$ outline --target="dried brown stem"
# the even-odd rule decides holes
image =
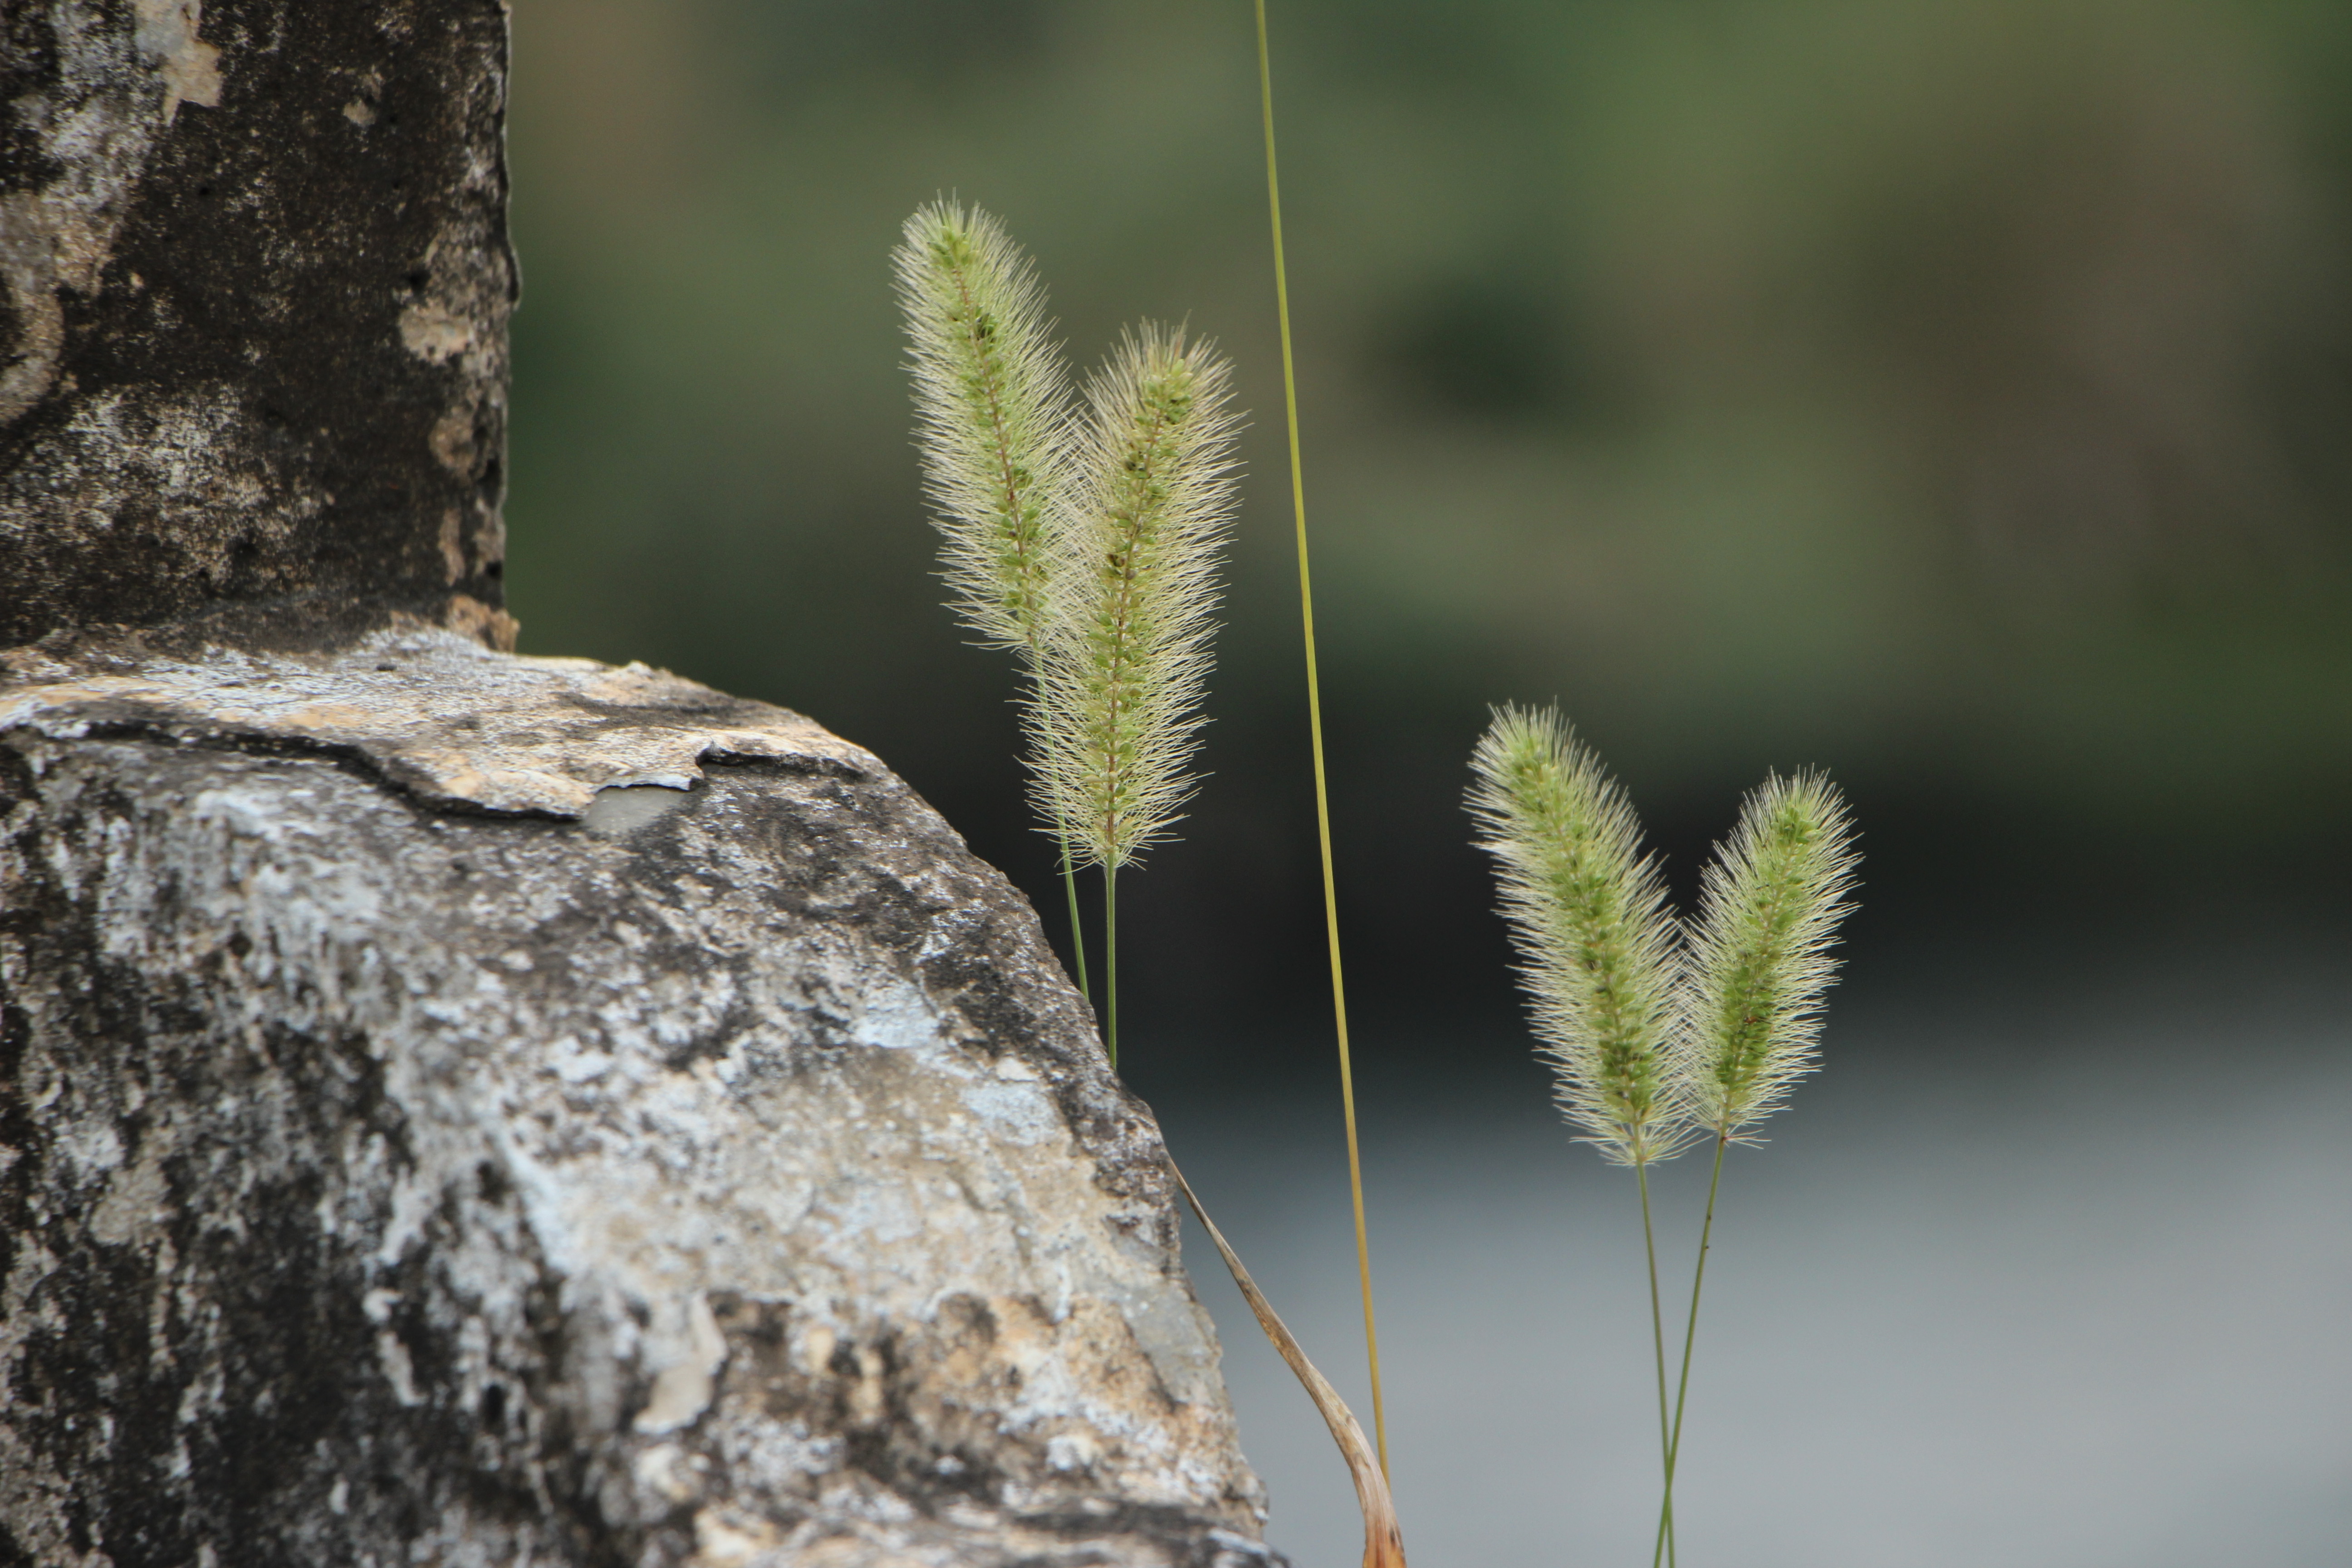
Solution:
[[[1365,1524],[1364,1568],[1406,1568],[1401,1531],[1388,1485],[1372,1446],[1348,1405],[1311,1362],[1250,1276],[1171,1158],[1170,1171],[1217,1249],[1266,1336],[1294,1373],[1322,1415],[1350,1471]]]

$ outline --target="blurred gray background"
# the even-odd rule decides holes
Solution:
[[[1459,798],[1488,702],[1559,699],[1633,790],[1683,889],[1768,767],[1826,766],[1863,821],[1866,885],[1819,1079],[1731,1171],[1695,1378],[1681,1539],[1694,1563],[2130,1568],[2342,1564],[2352,1522],[2352,7],[2322,0],[1275,0],[1273,30],[1336,820],[1398,1494],[1416,1564],[1638,1560],[1655,1503],[1645,1311],[1633,1192],[1551,1120]],[[1251,26],[1246,0],[516,0],[512,157],[525,304],[516,320],[510,585],[527,650],[644,660],[800,710],[883,754],[1065,929],[1046,846],[1025,812],[1005,662],[971,647],[939,605],[885,258],[908,211],[947,191],[994,210],[1036,257],[1081,366],[1136,316],[1183,319],[1223,343],[1255,420],[1200,797],[1183,838],[1122,883],[1125,1061],[1192,1173],[1328,1373],[1367,1411],[1325,986]],[[1197,1245],[1193,1269],[1223,1327],[1247,1447],[1274,1489],[1273,1538],[1307,1568],[1356,1560],[1348,1489],[1312,1416]],[[1686,1279],[1704,1170],[1675,1170],[1661,1195],[1669,1280]]]

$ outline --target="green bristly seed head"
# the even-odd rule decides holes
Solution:
[[[1629,801],[1555,709],[1538,711],[1500,708],[1475,752],[1470,804],[1482,829],[1477,844],[1496,857],[1502,904],[1512,927],[1539,1048],[1556,1068],[1556,1099],[1565,1115],[1612,1162],[1638,1165],[1674,1155],[1690,1137],[1675,1046],[1675,934],[1654,860],[1640,853],[1640,826]]]
[[[908,335],[926,486],[943,537],[942,561],[954,607],[986,645],[1018,648],[1035,659],[1044,636],[1053,536],[1066,501],[1072,416],[1068,376],[1045,316],[1045,295],[1033,267],[993,217],[956,202],[940,199],[910,216],[892,258]]]
[[[1835,787],[1819,774],[1806,773],[1792,778],[1770,777],[1744,802],[1738,827],[1706,873],[1685,1001],[1691,1098],[1697,1121],[1720,1138],[1749,1142],[1743,1131],[1783,1103],[1797,1080],[1816,1067],[1824,995],[1836,969],[1829,952],[1839,921],[1848,912],[1858,859],[1849,812]]]
[[[1202,719],[1199,709],[1210,664],[1219,555],[1233,512],[1232,449],[1238,421],[1227,410],[1230,367],[1207,345],[1149,324],[1129,334],[1087,386],[1087,423],[1073,466],[1072,520],[1049,569],[1046,652],[1031,721],[1037,795],[1044,813],[1085,860],[1115,871],[1169,834],[1194,783],[1185,771]]]

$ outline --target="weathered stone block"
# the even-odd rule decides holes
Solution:
[[[0,1564],[237,1564],[1262,1563],[1260,1492],[1237,1447],[1212,1330],[1181,1272],[1171,1184],[1150,1112],[1118,1084],[1024,900],[874,757],[795,716],[648,670],[499,655],[447,632],[411,629],[330,657],[52,644],[0,658]]]

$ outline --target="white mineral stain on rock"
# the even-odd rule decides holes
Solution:
[[[89,1224],[92,1236],[104,1244],[117,1246],[151,1241],[160,1222],[167,1217],[169,1207],[163,1162],[173,1142],[173,1129],[168,1124],[154,1130],[143,1142],[138,1163],[128,1169],[118,1169],[110,1182],[105,1195],[91,1215]]]
[[[76,400],[63,426],[38,437],[37,453],[47,483],[60,493],[116,492],[125,488],[171,497],[177,509],[208,512],[222,521],[216,536],[192,542],[210,549],[191,560],[197,569],[217,574],[226,565],[230,549],[240,538],[276,539],[317,514],[326,500],[322,495],[297,490],[273,492],[241,456],[260,437],[244,397],[226,383],[209,383],[166,393],[152,388],[113,390]],[[104,532],[113,521],[101,514],[73,519],[77,526]]]
[[[379,1362],[397,1402],[404,1407],[414,1407],[423,1402],[415,1385],[413,1361],[407,1350],[394,1332],[387,1329],[378,1332],[375,1341]]]
[[[1085,1433],[1065,1433],[1052,1437],[1047,1444],[1047,1462],[1054,1468],[1059,1470],[1077,1470],[1090,1468],[1100,1456],[1099,1447]]]
[[[58,1149],[83,1181],[121,1167],[125,1153],[121,1137],[110,1121],[86,1121],[73,1123],[58,1141]]]
[[[649,1336],[650,1359],[656,1363],[651,1399],[634,1421],[635,1430],[650,1435],[674,1431],[696,1420],[710,1405],[719,1371],[727,1358],[727,1346],[706,1296],[697,1290],[683,1302],[684,1344],[675,1344],[676,1334]],[[666,1365],[657,1364],[664,1356],[677,1356]]]
[[[425,300],[408,305],[402,312],[399,322],[400,338],[407,351],[430,363],[442,364],[471,349],[475,341],[475,325],[438,301]]]
[[[202,0],[133,0],[136,19],[135,42],[140,51],[154,59],[164,82],[163,120],[169,125],[182,102],[216,109],[223,85],[219,66],[220,49],[201,40]]]
[[[782,1534],[765,1521],[735,1514],[723,1514],[714,1508],[697,1512],[694,1522],[697,1551],[690,1562],[694,1568],[746,1568],[783,1545]]]
[[[972,1082],[962,1088],[961,1100],[996,1136],[1021,1146],[1032,1147],[1043,1144],[1061,1131],[1059,1118],[1043,1087],[1033,1079],[1027,1082]]]
[[[562,1081],[573,1085],[586,1084],[601,1077],[613,1067],[614,1059],[611,1055],[600,1052],[581,1052],[576,1047],[570,1054],[551,1059],[550,1068]]]
[[[199,39],[201,0],[136,0],[132,37],[137,54],[162,78],[163,92],[139,91],[137,75],[121,73],[101,37],[89,37],[86,47],[60,50],[58,101],[26,97],[10,107],[34,148],[24,167],[56,170],[45,184],[0,195],[0,282],[16,318],[16,340],[0,368],[0,425],[22,415],[50,390],[64,342],[63,291],[93,294],[155,143],[184,101],[216,108],[222,88],[218,48]],[[93,17],[85,21],[93,35],[101,31]]]
[[[638,1455],[632,1467],[638,1482],[671,1502],[687,1502],[698,1493],[687,1452],[676,1443],[665,1442],[648,1447]]]

